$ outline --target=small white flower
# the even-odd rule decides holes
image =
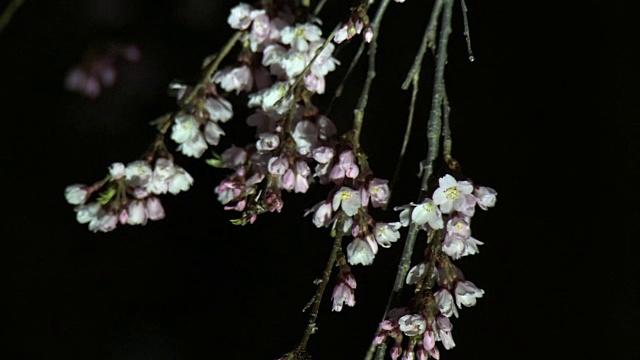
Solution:
[[[497,193],[494,189],[487,187],[480,186],[475,189],[473,194],[478,202],[477,203],[483,210],[487,210],[487,208],[495,206]]]
[[[93,202],[86,205],[81,205],[75,208],[77,221],[82,224],[88,223],[97,217],[98,212],[101,210],[101,206],[98,202]]]
[[[208,143],[212,145],[218,145],[221,136],[225,135],[224,131],[216,122],[212,121],[207,121],[204,132],[205,138]]]
[[[279,146],[279,142],[280,140],[277,134],[268,133],[264,133],[259,135],[259,139],[256,143],[256,150],[264,152],[271,151],[275,149]]]
[[[347,247],[348,262],[352,265],[362,264],[363,265],[368,265],[372,264],[374,259],[375,255],[373,251],[366,241],[359,238],[355,238]]]
[[[352,189],[347,187],[343,187],[334,195],[332,203],[333,210],[336,211],[341,207],[347,216],[353,216],[358,213],[358,211],[361,207],[361,197],[358,191]]]
[[[426,275],[426,265],[423,261],[410,269],[407,275],[406,280],[406,284],[411,285],[415,284],[420,280]]]
[[[243,30],[247,29],[251,25],[252,19],[250,16],[253,9],[251,6],[245,3],[241,3],[231,9],[231,12],[227,20],[228,24],[234,29]]]
[[[225,122],[233,117],[233,112],[231,103],[222,97],[216,98],[209,97],[205,101],[203,105],[209,115],[210,120],[217,121]]]
[[[400,234],[398,230],[402,225],[399,223],[376,223],[374,230],[375,239],[381,247],[389,248],[392,242],[396,242],[399,238]]]
[[[119,162],[116,162],[111,165],[109,169],[110,175],[112,178],[117,180],[123,178],[125,175],[125,165]]]
[[[226,91],[231,91],[235,90],[237,94],[242,91],[251,91],[253,84],[253,77],[251,71],[247,65],[242,65],[238,67],[229,68],[218,71],[212,77],[213,82],[218,83]]]
[[[471,194],[473,190],[473,185],[467,181],[458,181],[451,175],[447,174],[439,179],[439,187],[434,191],[433,200],[434,205],[438,205],[442,213],[448,214],[452,211],[459,211],[463,209],[467,203],[466,196]]]
[[[442,215],[439,209],[434,205],[432,200],[427,198],[422,203],[417,205],[412,211],[411,216],[412,221],[418,225],[425,225],[427,222],[432,229],[440,229],[444,228],[444,223],[442,219]]]
[[[199,131],[199,124],[194,116],[190,115],[184,115],[176,117],[173,127],[172,125],[172,130],[171,139],[175,141],[176,143],[181,144],[192,139],[198,135]]]
[[[148,215],[144,200],[134,200],[129,203],[128,210],[129,218],[128,216],[127,224],[132,225],[136,225],[140,224],[144,225],[146,224]]]
[[[311,150],[316,144],[318,140],[318,130],[316,126],[311,122],[307,120],[302,120],[296,124],[294,131],[291,135],[294,140],[296,144],[296,149],[301,155],[305,155],[309,154]]]
[[[421,315],[415,314],[408,314],[401,317],[398,321],[399,329],[407,335],[411,337],[423,334],[425,331],[427,326],[427,322]]]
[[[309,48],[309,42],[317,41],[321,39],[322,30],[318,26],[308,23],[303,24],[299,24],[294,27],[290,25],[281,30],[281,42],[286,45],[291,45],[291,47],[297,51],[306,52]]]
[[[449,318],[452,314],[458,317],[458,313],[453,301],[453,297],[449,291],[449,290],[443,288],[439,290],[434,294],[440,313]]]
[[[65,192],[65,197],[67,202],[72,205],[79,205],[84,203],[87,199],[89,193],[85,185],[78,184],[74,184],[66,187]]]
[[[199,130],[196,135],[191,139],[185,142],[178,146],[177,150],[182,152],[184,155],[199,158],[204,152],[208,147],[208,146],[202,133]]]
[[[181,191],[187,191],[193,183],[194,180],[183,168],[176,166],[176,173],[169,179],[168,190],[171,193],[175,195]]]
[[[146,187],[152,176],[153,172],[148,162],[143,160],[139,160],[130,163],[126,165],[125,172],[125,179],[128,185],[132,187]]]
[[[482,298],[484,293],[482,289],[477,288],[472,282],[468,281],[458,281],[455,288],[456,303],[458,308],[462,308],[461,304],[468,307],[476,305],[476,298]]]

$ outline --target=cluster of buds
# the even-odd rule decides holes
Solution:
[[[347,247],[347,260],[352,265],[368,265],[372,264],[380,246],[388,247],[399,238],[400,223],[388,223],[376,221],[369,213],[369,205],[374,208],[381,208],[387,205],[389,197],[388,181],[372,177],[369,170],[362,171],[356,162],[356,157],[352,149],[344,149],[336,160],[333,155],[326,163],[319,164],[317,169],[323,169],[321,180],[333,182],[335,186],[326,199],[307,211],[307,215],[313,213],[313,223],[318,227],[331,227],[335,231],[339,230],[344,234],[350,234],[354,238]],[[336,229],[340,213],[345,214],[341,229]]]
[[[108,88],[114,85],[117,77],[116,65],[119,58],[129,62],[138,62],[141,58],[141,52],[136,45],[120,44],[115,43],[109,46],[107,50],[99,53],[88,56],[83,63],[71,69],[67,74],[65,80],[65,86],[68,91],[76,91],[89,98],[96,98],[102,93],[102,87]]]
[[[222,97],[218,96],[216,90],[215,86],[211,85],[205,89],[204,96],[194,102],[194,106],[190,107],[189,111],[177,115],[173,124],[172,129],[171,138],[179,145],[177,150],[188,156],[199,158],[205,152],[209,145],[218,145],[220,139],[225,133],[219,124],[220,122],[224,123],[233,117],[233,111],[231,103]],[[178,96],[182,97],[187,89],[186,86]]]
[[[388,318],[380,324],[380,330],[374,339],[374,343],[380,344],[389,336],[396,341],[391,353],[393,359],[397,359],[402,354],[402,359],[414,359],[416,355],[418,359],[439,358],[439,353],[435,345],[435,341],[441,341],[445,349],[450,349],[455,346],[451,333],[452,325],[449,319],[452,315],[458,318],[458,308],[474,306],[479,298],[483,297],[484,291],[465,279],[463,273],[451,262],[463,256],[475,254],[483,243],[471,237],[470,224],[476,205],[485,210],[495,205],[497,192],[489,187],[474,186],[470,181],[457,181],[452,175],[446,175],[439,179],[439,187],[433,192],[433,198],[427,198],[419,204],[410,204],[396,208],[400,212],[400,223],[404,226],[414,223],[427,232],[431,249],[423,261],[411,268],[407,275],[406,284],[418,286],[416,295],[411,301],[412,307],[391,312]],[[409,338],[407,347],[403,349],[402,344],[403,337]],[[432,289],[435,283],[437,289]]]
[[[79,184],[70,185],[65,190],[65,197],[68,203],[75,205],[76,217],[79,223],[87,223],[90,230],[94,232],[100,231],[107,232],[115,229],[118,224],[143,225],[149,220],[160,220],[166,215],[157,195],[164,194],[168,192],[174,194],[188,190],[193,182],[192,177],[182,168],[174,163],[170,157],[161,157],[156,159],[153,168],[149,161],[143,160],[134,161],[126,165],[119,163],[112,164],[109,169],[109,174],[105,179],[90,186]]]
[[[369,5],[368,1],[363,3],[352,9],[352,13],[348,21],[341,26],[335,33],[334,40],[337,43],[341,43],[346,40],[349,40],[356,35],[362,34],[363,37],[366,42],[371,42],[374,34],[373,30],[370,26],[367,12]]]
[[[332,55],[334,48],[332,43],[324,44],[325,40],[321,37],[322,31],[313,21],[302,23],[295,23],[295,17],[283,9],[272,16],[264,9],[257,9],[247,4],[241,3],[232,9],[228,22],[231,27],[246,32],[242,39],[244,50],[240,55],[238,65],[228,67],[215,73],[212,79],[226,91],[245,92],[254,91],[249,97],[249,106],[261,108],[266,111],[274,111],[282,115],[289,110],[293,97],[291,86],[295,83],[299,76],[303,76],[303,84],[307,92],[323,94],[325,90],[325,76],[336,68],[339,63]],[[314,57],[315,59],[306,73],[302,74]]]
[[[425,360],[429,358],[440,359],[440,354],[435,341],[441,341],[446,350],[455,347],[451,334],[452,326],[448,318],[443,316],[432,317],[426,317],[425,314],[415,313],[408,313],[406,308],[397,308],[391,310],[388,317],[380,325],[380,330],[376,335],[374,339],[374,343],[379,344],[383,343],[387,338],[393,339],[394,344],[390,351],[391,359],[396,360],[402,356],[402,360],[415,360],[413,359]],[[403,338],[408,337],[408,343],[403,350]]]
[[[337,275],[337,281],[332,294],[332,299],[333,303],[332,307],[332,311],[340,312],[345,304],[351,307],[355,306],[355,289],[357,285],[355,278],[352,274],[348,265],[344,264],[340,267],[340,270]]]

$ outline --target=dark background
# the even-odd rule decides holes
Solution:
[[[135,161],[154,137],[148,122],[176,107],[165,91],[171,79],[195,80],[203,57],[216,52],[231,33],[224,21],[234,1],[27,1],[0,37],[2,145],[3,218],[2,237],[7,266],[3,289],[7,346],[5,359],[273,359],[293,348],[299,341],[307,317],[300,311],[316,289],[312,282],[321,273],[332,243],[325,229],[317,229],[300,214],[325,196],[320,186],[305,196],[286,196],[282,215],[264,214],[254,226],[234,227],[227,221],[235,215],[222,210],[212,190],[225,173],[179,155],[175,159],[197,179],[189,193],[162,198],[168,218],[143,227],[121,227],[108,234],[95,234],[76,223],[72,207],[64,202],[63,188],[70,183],[90,183],[103,177],[112,161]],[[458,261],[467,278],[485,290],[485,297],[454,320],[455,349],[442,352],[442,359],[559,359],[572,358],[639,359],[637,255],[638,98],[637,23],[625,2],[529,2],[467,0],[475,62],[467,62],[460,8],[456,3],[446,78],[452,109],[454,152],[468,177],[499,191],[497,207],[474,217],[474,236],[485,242],[479,255]],[[382,25],[378,74],[366,118],[362,142],[379,177],[392,177],[407,112],[408,94],[399,88],[414,56],[432,1],[407,0],[406,4],[392,4]],[[318,333],[311,338],[310,351],[317,359],[362,359],[384,308],[402,246],[402,241],[379,253],[372,267],[355,266],[357,307],[331,313],[328,297],[321,309]],[[81,61],[86,48],[114,41],[137,43],[143,51],[143,62],[119,65],[117,84],[93,101],[63,90],[64,73]],[[424,126],[428,108],[432,58],[427,59],[418,116],[395,205],[413,201],[417,195],[417,162],[425,153]],[[350,127],[351,111],[363,79],[363,65],[330,115],[342,130]],[[322,15],[327,33],[343,16],[350,4],[332,0]],[[244,132],[241,112],[227,130],[238,146],[252,135]],[[353,43],[338,54],[344,65],[328,80],[335,85],[357,45]],[[392,221],[394,214],[379,214],[380,218]],[[327,104],[327,94],[318,103]]]

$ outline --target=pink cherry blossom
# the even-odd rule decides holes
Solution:
[[[373,178],[369,184],[369,190],[371,197],[371,203],[374,208],[378,208],[382,207],[386,205],[389,199],[390,191],[388,185],[388,180]]]
[[[243,91],[247,92],[252,90],[253,82],[253,77],[250,68],[246,65],[242,65],[237,67],[229,67],[215,73],[212,78],[213,82],[217,83],[226,91],[234,91],[238,94]]]
[[[411,220],[418,225],[422,225],[427,224],[433,229],[441,229],[444,227],[444,223],[442,219],[442,215],[440,209],[434,205],[434,203],[431,199],[427,198],[422,203],[417,205],[413,210],[411,214]]]
[[[358,212],[361,207],[361,202],[359,192],[347,187],[343,187],[334,195],[332,203],[334,212],[336,211],[341,207],[347,216],[352,216],[358,213]]]
[[[455,343],[452,337],[451,331],[453,327],[451,323],[447,317],[442,316],[438,316],[437,321],[438,328],[439,334],[440,339],[444,347],[448,350],[455,347]]]
[[[458,318],[458,313],[453,301],[453,297],[447,289],[442,288],[434,294],[434,296],[440,312],[443,316],[449,317],[453,315]]]
[[[334,288],[332,296],[333,304],[332,311],[338,312],[342,310],[344,304],[353,307],[355,304],[355,300],[354,293],[353,289],[343,282],[339,282]]]
[[[443,213],[448,214],[452,211],[458,211],[462,209],[466,203],[466,199],[465,195],[470,195],[473,190],[473,185],[467,181],[458,181],[451,175],[448,174],[439,179],[439,186],[435,191],[433,195],[433,203],[438,206]]]
[[[478,206],[484,210],[487,210],[487,208],[495,206],[497,193],[494,189],[487,187],[480,186],[475,188],[473,194],[477,201]]]

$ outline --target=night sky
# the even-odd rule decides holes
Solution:
[[[195,81],[202,59],[218,50],[232,33],[224,20],[235,1],[191,0],[161,2],[138,0],[86,0],[44,1],[27,0],[0,37],[1,104],[4,135],[0,167],[4,184],[2,238],[6,256],[3,286],[6,359],[274,359],[297,346],[308,317],[300,311],[316,290],[313,280],[322,273],[332,242],[327,229],[317,229],[302,213],[327,195],[328,187],[316,186],[306,195],[287,194],[282,214],[263,214],[253,226],[235,227],[228,221],[237,214],[222,210],[212,189],[227,173],[181,155],[175,158],[197,180],[189,192],[162,198],[167,218],[141,227],[122,226],[110,233],[93,234],[75,220],[75,214],[63,197],[65,185],[92,182],[104,177],[111,162],[130,162],[142,154],[155,136],[148,122],[177,107],[165,89],[172,79]],[[467,0],[475,62],[468,62],[459,2],[455,4],[446,80],[452,111],[453,152],[467,177],[499,191],[497,207],[474,216],[472,235],[485,243],[479,254],[456,262],[467,278],[486,291],[476,307],[462,309],[459,319],[453,319],[455,349],[441,352],[441,359],[640,359],[637,342],[639,293],[637,260],[639,231],[637,187],[640,131],[638,49],[640,32],[625,2],[528,2]],[[409,92],[399,89],[417,49],[432,1],[408,0],[403,4],[392,3],[381,28],[378,71],[366,116],[362,140],[373,170],[382,178],[392,177],[406,121]],[[352,266],[357,282],[356,307],[330,312],[330,283],[308,351],[317,359],[362,359],[384,310],[403,244],[402,240],[387,249],[381,249],[372,267]],[[144,57],[140,63],[119,62],[117,83],[94,101],[64,90],[64,75],[83,58],[86,50],[114,42],[138,44]],[[418,199],[417,163],[426,154],[425,132],[434,62],[430,56],[426,62],[415,126],[393,207]],[[363,61],[329,116],[343,130],[351,127],[352,113],[366,71]],[[252,140],[243,120],[250,112],[237,111],[218,150]],[[322,15],[325,34],[346,15],[351,2],[330,0]],[[335,87],[358,46],[355,41],[337,54],[343,65],[328,77],[328,89]],[[393,221],[396,213],[374,212],[381,220]],[[322,109],[330,98],[330,91],[316,102]],[[246,99],[233,100],[237,110]]]

